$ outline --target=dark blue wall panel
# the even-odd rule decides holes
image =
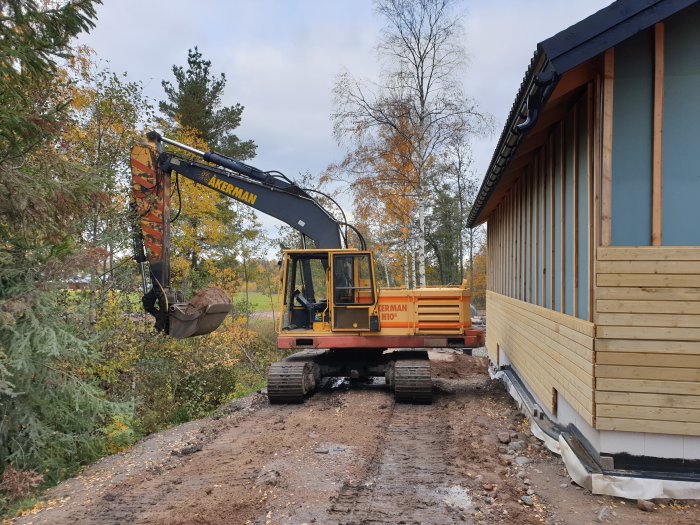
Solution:
[[[562,249],[561,236],[562,227],[561,218],[562,203],[561,200],[562,175],[561,170],[561,151],[560,146],[561,142],[558,130],[555,134],[554,146],[555,150],[554,191],[554,217],[553,217],[554,231],[554,310],[560,311],[562,305],[561,286],[560,287],[562,270],[561,259],[561,253]]]
[[[582,319],[587,320],[589,315],[588,308],[589,289],[588,256],[589,233],[588,216],[588,192],[589,184],[588,161],[588,123],[587,119],[588,109],[585,102],[580,105],[578,117],[578,183],[577,187],[578,207],[578,293],[577,316]]]
[[[565,170],[564,187],[565,191],[564,228],[565,234],[564,239],[565,243],[564,270],[564,314],[573,315],[574,311],[573,301],[574,279],[574,222],[573,217],[574,205],[574,152],[575,148],[574,139],[574,122],[573,113],[569,113],[565,121]]]
[[[546,236],[543,231],[545,222],[544,193],[543,185],[545,172],[544,168],[545,156],[542,154],[539,166],[539,180],[537,196],[538,208],[538,230],[539,248],[537,256],[538,264],[538,277],[537,275],[539,306],[545,306],[544,293],[544,284],[543,271],[545,262],[542,254],[545,249],[546,241]]]
[[[612,183],[612,244],[618,246],[629,246],[650,245],[651,234],[652,143],[653,81],[653,32],[648,30],[633,37],[616,46],[613,95]]]
[[[547,156],[546,154],[547,161],[545,173],[545,189],[544,196],[545,218],[545,267],[546,269],[544,278],[545,280],[545,287],[544,306],[551,309],[553,308],[551,297],[551,277],[553,269],[550,265],[550,257],[552,246],[550,241],[551,237],[552,220],[551,213],[551,197],[550,172],[551,166],[549,156],[551,154],[548,141]]]
[[[667,245],[690,246],[700,246],[700,141],[697,136],[700,118],[700,6],[696,5],[667,20],[665,31],[665,70],[663,135],[662,244]]]
[[[529,187],[532,174],[532,166],[530,165],[524,171],[522,202],[524,251],[523,256],[523,300],[530,302],[529,292],[530,286],[530,266],[529,253],[531,240],[529,235],[530,229],[529,196]]]

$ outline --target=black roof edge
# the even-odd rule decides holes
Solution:
[[[563,74],[641,31],[695,3],[700,0],[618,0],[574,25],[539,43],[522,82],[493,155],[488,169],[467,220],[467,226],[471,228],[475,226],[483,208],[488,201],[523,139],[534,126],[540,113]]]
[[[536,123],[541,108],[548,98],[558,81],[558,77],[553,71],[545,53],[538,49],[534,54],[507,119],[507,123],[503,130],[493,155],[488,169],[467,220],[467,227],[472,228],[482,208],[487,202],[518,147],[529,131]],[[542,76],[550,79],[547,85],[550,89],[542,90],[542,81],[537,81],[539,75],[544,73],[549,68],[550,75],[546,74]]]

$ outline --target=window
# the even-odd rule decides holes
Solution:
[[[333,260],[334,276],[334,305],[369,305],[374,304],[374,297],[373,278],[370,257],[367,253],[357,255],[334,255]]]

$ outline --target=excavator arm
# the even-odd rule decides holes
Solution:
[[[205,161],[216,164],[216,167],[170,153],[162,153],[158,160],[158,167],[164,173],[175,172],[198,184],[203,185],[228,197],[243,203],[263,213],[276,218],[292,227],[314,241],[316,248],[341,248],[345,242],[341,232],[341,225],[312,196],[292,182],[216,153],[204,153],[171,140],[159,137],[159,141],[168,143],[187,150],[199,156]]]
[[[132,184],[131,205],[133,216],[135,259],[141,266],[144,293],[142,301],[145,310],[155,317],[157,329],[177,338],[206,334],[216,329],[230,310],[230,302],[207,302],[206,297],[194,305],[182,303],[182,294],[170,290],[170,228],[172,175],[177,174],[282,221],[312,240],[317,248],[341,248],[347,244],[343,232],[343,226],[306,191],[276,172],[265,172],[236,160],[214,152],[203,152],[152,132],[147,135],[148,140],[133,146],[131,153]],[[168,144],[197,156],[196,160],[164,150],[163,144]],[[146,261],[150,280],[150,290],[146,276]],[[303,273],[310,272],[307,264]],[[213,296],[221,299],[221,293]],[[312,282],[309,273],[307,281]]]

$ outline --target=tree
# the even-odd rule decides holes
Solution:
[[[459,82],[459,73],[464,65],[464,50],[461,45],[461,17],[453,11],[456,0],[376,0],[376,11],[383,17],[385,24],[379,48],[383,69],[380,85],[357,81],[348,72],[340,75],[335,86],[334,134],[341,144],[348,140],[359,150],[380,143],[382,134],[396,135],[408,148],[406,157],[416,188],[415,202],[418,226],[417,235],[420,286],[426,286],[425,251],[425,217],[430,205],[429,185],[431,164],[444,149],[456,129],[467,127],[479,133],[488,120],[463,94]]]
[[[172,232],[174,255],[172,262],[174,276],[182,280],[184,287],[195,289],[210,283],[217,270],[222,270],[228,276],[226,289],[232,287],[239,279],[236,269],[239,265],[237,259],[244,244],[248,242],[249,232],[244,225],[246,214],[241,214],[235,202],[207,188],[181,178],[179,182],[179,205],[183,211],[180,219],[173,224]],[[239,159],[246,159],[254,157],[256,146],[252,140],[242,141],[232,132],[240,125],[243,108],[240,104],[228,107],[221,106],[227,79],[222,72],[218,78],[210,73],[211,65],[196,48],[188,51],[188,64],[187,69],[174,65],[172,69],[176,84],[164,80],[162,84],[167,100],[160,102],[159,108],[169,120],[174,138],[205,151],[211,149]]]
[[[50,93],[53,78],[57,71],[56,62],[70,55],[69,42],[74,36],[94,26],[94,1],[86,0],[71,2],[59,8],[43,9],[36,0],[5,2],[2,8],[3,21],[0,25],[0,75],[3,79],[0,83],[0,232],[5,240],[11,233],[15,239],[20,232],[29,238],[37,236],[44,238],[49,230],[60,231],[61,223],[57,213],[73,213],[82,201],[84,185],[65,171],[58,177],[35,177],[31,170],[23,169],[27,157],[40,151],[59,129],[64,117],[68,98],[65,93]],[[56,195],[61,195],[63,207],[60,211],[56,207]]]
[[[259,224],[255,221],[250,208],[218,193],[206,186],[195,183],[183,177],[177,177],[173,182],[176,187],[171,201],[175,216],[171,228],[171,267],[174,282],[179,283],[186,295],[190,292],[212,284],[218,286],[232,294],[240,282],[244,270],[239,259],[246,243],[251,242],[261,233]],[[174,139],[205,151],[208,147],[198,136],[196,130],[178,128],[170,134]],[[177,150],[178,155],[189,155],[181,150]]]
[[[131,186],[129,174],[129,150],[139,136],[139,125],[151,122],[153,118],[153,108],[144,95],[142,83],[128,81],[126,74],[118,75],[103,65],[99,67],[92,58],[92,51],[82,47],[68,65],[72,80],[70,87],[71,104],[67,108],[71,124],[63,130],[61,145],[67,157],[80,162],[99,186],[102,197],[91,203],[81,241],[101,257],[95,257],[95,265],[90,269],[89,318],[91,326],[96,322],[97,310],[98,286],[104,293],[109,280],[114,284],[114,254],[130,249],[128,196]],[[106,295],[100,294],[102,300]]]
[[[3,81],[0,85],[0,272],[0,457],[0,469],[11,463],[18,469],[36,469],[52,478],[63,475],[84,461],[96,456],[101,446],[99,428],[120,408],[105,400],[103,393],[85,378],[85,364],[95,358],[86,342],[77,337],[74,329],[66,323],[55,299],[55,285],[86,262],[84,254],[75,240],[82,230],[86,210],[99,195],[99,187],[81,165],[65,156],[61,148],[60,134],[67,124],[66,108],[69,102],[68,74],[57,68],[57,62],[71,55],[70,41],[74,36],[93,27],[94,1],[78,0],[55,8],[36,1],[3,2],[0,30],[0,65]]]
[[[467,228],[467,220],[479,190],[480,182],[471,169],[471,157],[469,144],[470,130],[462,128],[452,136],[444,156],[442,165],[447,181],[456,192],[458,217],[459,241],[458,245],[460,268],[460,280],[464,278],[464,261],[466,256],[468,260],[470,288],[471,293],[474,294],[474,266],[473,262],[474,254],[479,251],[483,238],[483,227]]]
[[[0,27],[0,75],[3,80],[0,84],[0,163],[15,160],[35,149],[46,136],[47,129],[61,120],[61,110],[65,107],[66,100],[53,100],[46,105],[38,104],[39,101],[27,95],[43,82],[49,82],[56,69],[57,60],[69,57],[69,43],[74,36],[94,27],[95,6],[100,0],[77,0],[56,8],[45,8],[44,3],[33,0],[15,1],[4,2],[1,8],[2,20]]]
[[[161,82],[168,101],[159,102],[159,109],[169,120],[171,125],[177,125],[197,131],[200,138],[214,150],[229,156],[242,160],[254,157],[256,146],[252,140],[242,141],[232,132],[240,125],[244,107],[238,103],[232,106],[222,106],[222,99],[226,82],[226,75],[222,72],[218,78],[210,73],[211,62],[204,59],[196,46],[193,50],[188,50],[187,69],[174,65],[172,71],[175,78],[175,85],[165,80]]]
[[[474,256],[471,265],[470,278],[471,302],[478,308],[485,309],[486,301],[487,275],[487,265],[488,257],[485,244],[482,244],[478,252]]]
[[[455,210],[458,206],[458,196],[452,194],[448,186],[444,185],[436,190],[436,199],[431,213],[426,219],[426,240],[436,259],[439,277],[441,284],[459,284],[462,279],[460,274],[461,244],[461,234],[460,221],[454,221]]]
[[[388,270],[390,252],[402,251],[405,279],[394,275],[394,282],[405,281],[405,287],[410,288],[408,262],[413,258],[414,246],[413,239],[418,224],[413,220],[418,194],[417,181],[410,162],[411,146],[401,135],[388,128],[378,132],[371,142],[357,143],[355,149],[347,155],[340,164],[329,166],[321,182],[340,181],[352,192],[355,219],[384,268],[386,283],[392,282]]]

